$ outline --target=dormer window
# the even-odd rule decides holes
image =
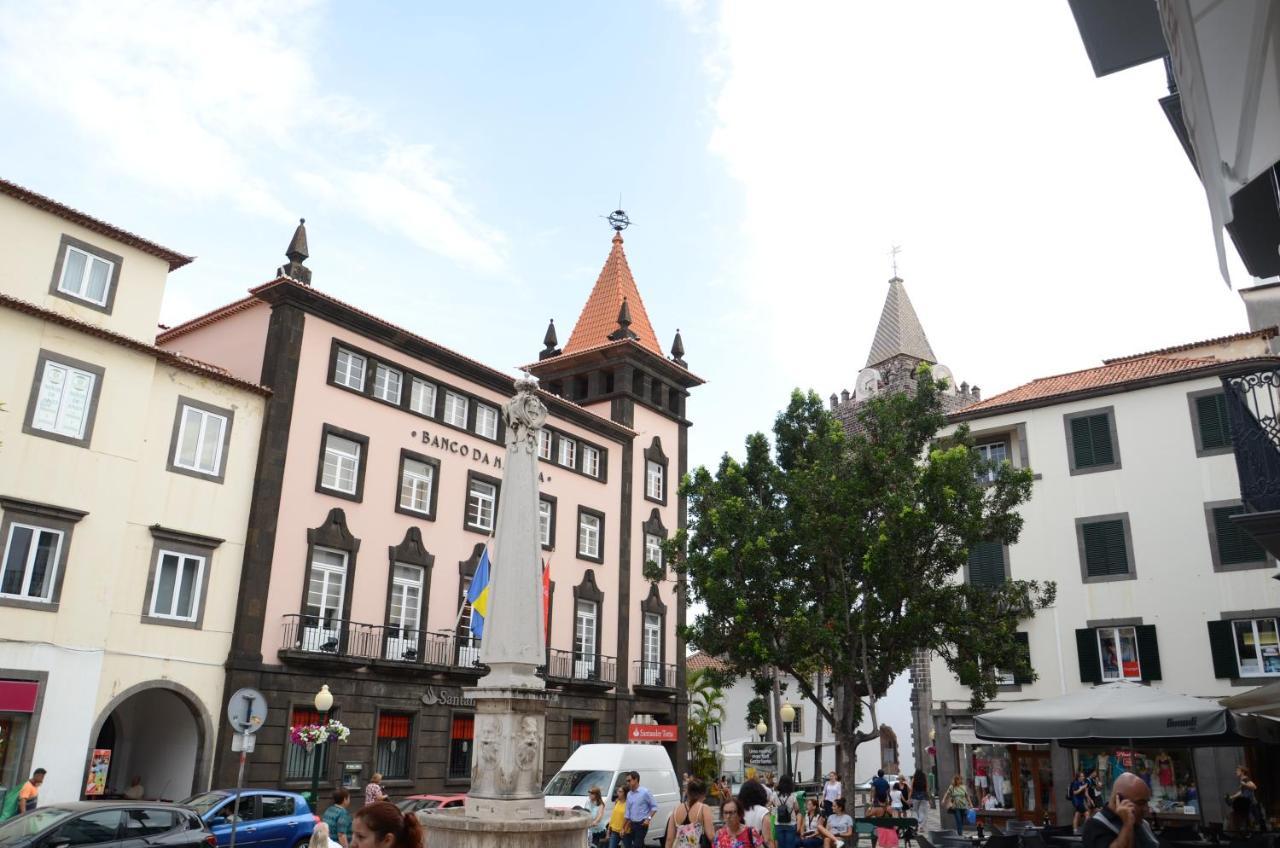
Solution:
[[[86,305],[101,311],[110,312],[122,261],[121,257],[95,247],[85,242],[63,235],[56,264],[51,294]]]

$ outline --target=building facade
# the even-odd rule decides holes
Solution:
[[[138,775],[149,798],[181,799],[209,784],[252,490],[267,391],[254,382],[151,345],[167,275],[191,259],[6,181],[0,181],[0,403],[0,609],[0,787],[18,784],[37,766],[49,770],[40,799],[44,803],[118,794]]]
[[[267,409],[227,686],[260,689],[271,706],[246,772],[248,785],[306,788],[318,771],[321,785],[359,787],[379,772],[388,792],[465,791],[470,780],[472,705],[462,692],[482,675],[466,594],[491,535],[502,488],[505,443],[500,407],[515,392],[512,377],[326,294],[311,284],[305,230],[299,225],[277,277],[234,303],[164,332],[156,341],[161,348],[203,358],[274,391]],[[568,343],[561,350],[550,327],[539,360],[527,368],[541,379],[549,413],[540,451],[543,545],[549,576],[546,682],[555,695],[548,721],[546,772],[553,773],[578,743],[626,740],[632,723],[684,726],[683,647],[677,635],[685,603],[672,578],[646,580],[643,563],[662,560],[662,542],[683,523],[684,505],[677,491],[687,456],[686,393],[701,381],[686,369],[678,336],[669,358],[658,345],[618,237]],[[311,752],[289,743],[289,727],[318,720],[312,698],[326,684],[336,698],[330,715],[352,729],[348,741]],[[218,750],[216,783],[234,782],[237,762],[225,737]],[[673,759],[685,760],[685,739],[669,742]],[[491,551],[496,568],[502,568],[502,552]]]

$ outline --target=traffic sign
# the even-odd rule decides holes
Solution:
[[[253,753],[256,746],[256,736],[248,732],[237,733],[232,736],[232,745],[231,750],[235,753]]]
[[[229,723],[238,733],[254,733],[264,724],[267,717],[268,707],[265,697],[257,690],[250,688],[241,688],[234,693],[229,701],[227,710]]]

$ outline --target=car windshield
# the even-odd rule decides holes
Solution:
[[[45,808],[36,810],[12,819],[0,826],[0,846],[12,845],[23,841],[29,837],[46,829],[70,817],[73,813],[66,810],[54,808]]]
[[[585,796],[592,787],[599,787],[603,793],[610,784],[612,776],[611,772],[595,770],[562,770],[555,775],[547,785],[543,795],[554,796]]]
[[[191,797],[181,802],[182,805],[192,809],[202,816],[222,802],[227,799],[228,795],[218,792],[206,792]]]

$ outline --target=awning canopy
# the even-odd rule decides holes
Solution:
[[[1219,702],[1222,706],[1235,711],[1248,714],[1275,717],[1280,717],[1280,681],[1274,681],[1242,693],[1222,698]]]
[[[957,744],[982,745],[1044,745],[1043,741],[1012,740],[994,741],[986,739],[979,739],[973,728],[952,727],[948,735],[950,743]]]

